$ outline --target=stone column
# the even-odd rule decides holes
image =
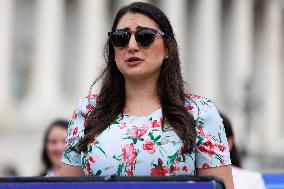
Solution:
[[[80,0],[80,25],[79,47],[78,74],[80,75],[79,88],[79,96],[87,96],[90,86],[94,80],[98,77],[105,65],[104,61],[103,56],[104,45],[107,39],[107,33],[109,26],[106,12],[107,8],[107,2],[104,0],[99,0],[95,1],[91,0]],[[99,86],[98,83],[95,87],[96,91]]]
[[[284,150],[283,142],[283,133],[280,132],[284,123],[280,122],[283,115],[281,104],[283,97],[283,93],[281,96],[281,86],[284,86],[281,82],[281,66],[283,69],[283,62],[281,62],[281,40],[283,40],[283,34],[281,29],[283,24],[280,8],[274,1],[265,1],[259,8],[256,17],[256,36],[255,41],[254,80],[252,90],[252,97],[255,101],[256,106],[254,110],[252,134],[249,141],[251,149],[250,150],[259,154],[264,155],[268,152],[263,150],[266,149],[272,154],[283,154]]]
[[[64,11],[64,0],[40,0],[36,2],[37,4],[37,16],[35,36],[35,49],[31,74],[31,85],[24,102],[22,113],[23,113],[23,117],[27,122],[31,122],[31,125],[36,125],[40,123],[44,123],[45,120],[50,120],[55,117],[60,117],[62,108],[61,81],[61,73],[62,39],[62,35],[64,23],[63,21]]]
[[[244,147],[248,146],[246,140],[249,135],[248,130],[249,125],[247,117],[246,104],[248,96],[247,95],[247,86],[250,79],[252,60],[252,55],[253,41],[252,37],[253,21],[253,0],[238,0],[236,1],[228,1],[223,12],[223,33],[222,38],[223,42],[222,51],[222,66],[220,66],[220,88],[222,100],[220,105],[221,110],[226,114],[231,121],[236,134],[236,141],[241,143],[237,146]]]
[[[196,0],[191,3],[189,7],[189,23],[187,32],[189,37],[188,44],[189,44],[188,57],[189,70],[188,70],[187,74],[189,74],[188,78],[192,88],[192,92],[197,94],[211,98],[217,103],[219,95],[219,87],[218,83],[219,73],[218,74],[219,66],[219,50],[220,23],[220,0]]]
[[[12,65],[12,46],[13,40],[12,42],[13,25],[14,5],[14,1],[8,0],[0,0],[0,57],[0,77],[1,75],[0,84],[0,122],[0,126],[9,126],[13,125],[14,121],[14,115],[13,111],[15,107],[14,100],[12,96]]]
[[[188,79],[188,74],[189,76],[188,69],[188,62],[186,54],[187,42],[187,14],[186,15],[187,9],[187,1],[185,0],[174,1],[172,0],[162,0],[160,8],[162,8],[163,9],[165,13],[168,17],[171,23],[176,36],[176,39],[178,44],[180,55],[182,71],[184,79],[186,82]]]

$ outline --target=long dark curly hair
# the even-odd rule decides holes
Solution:
[[[165,120],[162,125],[163,130],[165,122],[169,123],[184,143],[184,152],[192,152],[194,148],[196,139],[196,124],[192,115],[186,110],[184,105],[185,99],[185,95],[184,83],[182,77],[180,63],[178,48],[171,24],[166,16],[159,8],[147,3],[135,2],[121,8],[118,12],[112,26],[112,31],[116,29],[118,23],[122,16],[129,12],[134,13],[140,13],[147,16],[157,23],[159,27],[168,37],[163,39],[166,47],[168,50],[168,58],[163,60],[159,77],[157,83],[157,93],[161,103],[164,120]],[[125,104],[125,82],[124,77],[118,69],[116,65],[114,48],[110,41],[108,40],[105,46],[105,51],[106,67],[100,76],[95,81],[93,84],[102,78],[102,85],[96,104],[93,110],[91,110],[87,116],[85,125],[84,136],[79,142],[77,148],[78,152],[87,151],[87,145],[94,140],[96,136],[103,132],[123,111]]]

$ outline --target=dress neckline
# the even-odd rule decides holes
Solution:
[[[131,115],[127,113],[123,112],[123,114],[122,112],[123,116],[134,118],[147,118],[153,116],[153,115],[158,113],[162,113],[162,108],[161,107],[155,110],[155,111],[147,115],[141,115],[143,116],[138,115],[140,116],[136,115]]]

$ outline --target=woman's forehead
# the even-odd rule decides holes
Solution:
[[[151,28],[158,29],[160,29],[159,28],[156,22],[146,15],[139,13],[133,13],[129,12],[131,13],[127,13],[121,17],[117,25],[116,29],[120,29],[129,28],[129,29],[135,31],[138,26]]]
[[[63,133],[63,134],[67,132],[67,129],[63,128],[59,126],[54,126],[50,131],[48,135],[48,137],[59,135],[62,133]]]

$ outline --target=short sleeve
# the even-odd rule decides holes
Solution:
[[[65,147],[63,152],[61,161],[66,164],[74,166],[81,166],[81,154],[77,153],[76,149],[77,145],[80,140],[84,135],[85,119],[88,112],[94,106],[89,103],[94,101],[94,99],[91,99],[91,100],[85,97],[86,98],[80,98],[78,102],[76,107],[73,112],[72,118],[69,124],[65,141]]]
[[[219,114],[213,102],[210,100],[203,97],[199,97],[195,104],[198,108],[198,112],[196,117],[197,127],[197,135],[195,151],[196,155],[196,168],[205,168],[220,167],[231,164],[230,155],[228,144],[223,123],[222,124],[222,119]]]

